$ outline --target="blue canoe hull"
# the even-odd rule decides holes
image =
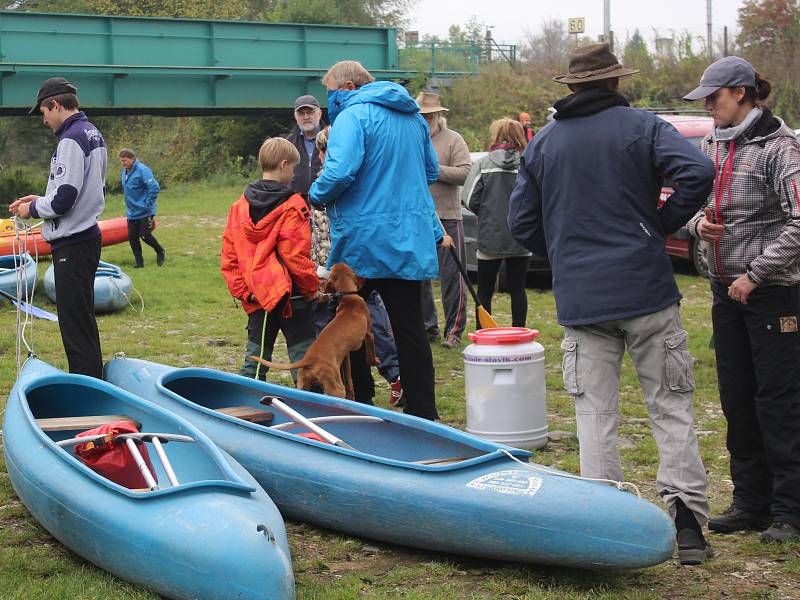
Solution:
[[[172,599],[294,599],[294,583],[283,519],[266,493],[236,461],[219,450],[195,427],[172,414],[96,379],[63,373],[33,358],[26,363],[9,397],[3,424],[5,461],[13,485],[20,499],[40,524],[71,551],[119,577]],[[75,431],[44,433],[35,423],[35,419],[92,414],[121,414],[141,422],[141,430],[193,436],[195,443],[170,443],[164,446],[181,485],[168,488],[167,477],[150,446],[150,452],[162,489],[149,492],[135,492],[115,484],[88,469],[72,453],[57,446],[54,441],[74,437]]]
[[[99,314],[116,312],[128,306],[133,289],[131,278],[117,266],[100,260],[94,283],[94,296],[95,312]],[[44,286],[47,297],[55,304],[57,293],[53,265],[50,265],[44,274]]]
[[[123,358],[108,362],[104,378],[189,420],[237,460],[259,481],[286,517],[355,535],[419,548],[496,559],[576,567],[636,568],[657,564],[672,557],[675,529],[666,513],[651,503],[608,486],[574,478],[562,472],[518,463],[527,461],[530,453],[488,442],[449,427],[407,415],[207,369],[177,369],[145,361]],[[359,450],[348,450],[221,414],[214,409],[230,406],[259,406],[260,397],[273,394],[308,417],[348,414],[378,416],[380,423],[329,423],[323,427]],[[415,461],[457,456],[458,462],[426,466]],[[273,425],[289,421],[275,410]]]
[[[23,255],[18,255],[0,256],[0,290],[20,299],[32,298],[34,293],[37,276],[37,268],[36,263],[28,253]],[[17,285],[18,276],[21,276],[22,282],[22,289],[18,295]],[[0,297],[0,304],[8,301],[4,298]]]

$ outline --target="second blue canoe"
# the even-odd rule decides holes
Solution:
[[[635,568],[655,565],[672,557],[676,530],[662,509],[629,493],[527,462],[532,453],[489,442],[444,425],[387,410],[207,369],[180,369],[136,359],[120,358],[107,363],[104,377],[110,382],[170,410],[192,422],[245,467],[259,481],[286,517],[355,535],[425,549],[504,560],[581,567]],[[313,424],[340,441],[338,445],[319,441],[286,410],[314,420]]]

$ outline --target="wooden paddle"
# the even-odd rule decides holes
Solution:
[[[463,265],[459,259],[458,255],[454,247],[450,245],[449,250],[453,259],[457,265],[461,273],[463,279],[475,302],[476,306],[479,323],[482,329],[491,328],[497,328],[498,325],[489,312],[482,306],[474,289],[469,280],[468,275]]]

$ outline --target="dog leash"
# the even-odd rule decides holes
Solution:
[[[330,292],[322,293],[319,295],[332,299],[338,298],[349,295],[357,295],[360,293],[357,291],[349,291],[345,292]],[[290,296],[290,300],[300,299],[304,299],[304,296],[300,295]]]

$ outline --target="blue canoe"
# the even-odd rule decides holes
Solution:
[[[33,296],[35,285],[37,278],[37,265],[31,255],[27,254],[19,255],[0,256],[0,290],[17,298],[24,300]],[[17,290],[17,282],[19,277],[21,277],[21,290]],[[4,298],[0,295],[0,303],[5,302]]]
[[[527,462],[532,453],[489,442],[447,426],[400,413],[207,369],[178,369],[141,360],[118,357],[105,365],[106,380],[180,415],[200,428],[219,446],[235,457],[264,487],[286,517],[355,535],[419,548],[496,559],[576,567],[636,568],[658,564],[672,557],[675,540],[674,524],[662,509],[631,494]],[[294,426],[286,411],[260,402],[265,397],[275,397],[305,417],[322,418],[315,423],[343,442],[339,446],[299,436],[310,430]]]
[[[294,598],[294,583],[285,529],[280,513],[265,492],[237,462],[219,450],[196,427],[163,409],[103,382],[86,376],[66,374],[36,359],[28,360],[10,394],[3,423],[5,461],[11,481],[20,499],[40,524],[69,549],[116,576],[170,598],[220,600],[226,599],[283,600]],[[142,432],[188,436],[195,441],[172,441],[162,447],[177,480],[174,486],[151,442],[146,445],[158,478],[158,489],[129,490],[92,471],[75,456],[73,447],[57,445],[102,422],[124,420],[138,421]]]
[[[133,287],[130,277],[122,271],[120,267],[104,261],[100,261],[95,277],[94,288],[95,313],[109,313],[118,311],[128,306]],[[56,288],[53,265],[51,264],[46,271],[44,277],[44,286],[46,295],[52,302],[56,301]]]

